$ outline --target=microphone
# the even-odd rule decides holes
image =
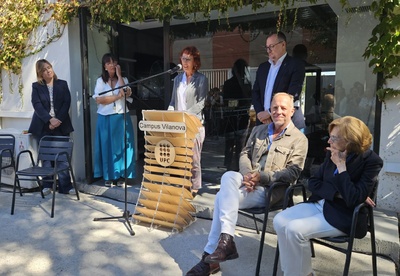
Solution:
[[[168,73],[173,74],[182,69],[182,65],[180,64],[178,64],[178,65],[171,69],[167,71]]]

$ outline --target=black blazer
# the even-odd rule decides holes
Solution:
[[[37,82],[32,84],[32,90],[31,101],[34,109],[34,113],[32,119],[28,132],[33,134],[38,140],[45,135],[69,135],[74,130],[70,119],[69,112],[71,101],[71,95],[66,81],[58,79],[53,81],[53,102],[55,114],[55,117],[62,122],[60,126],[54,130],[49,130],[49,122],[51,118],[50,113],[50,99],[49,92],[47,85],[43,85]]]
[[[377,180],[380,171],[383,165],[383,161],[377,154],[370,150],[360,155],[355,155],[351,157],[346,161],[347,171],[335,175],[336,166],[330,159],[331,155],[329,151],[325,160],[316,174],[309,179],[308,188],[312,193],[309,199],[312,203],[321,199],[325,199],[323,210],[324,216],[328,223],[345,233],[350,234],[353,212],[355,207],[364,201],[371,194],[373,187]],[[361,238],[365,236],[367,229],[365,214],[360,214],[359,221],[356,232],[356,237]]]
[[[300,94],[301,93],[305,75],[305,67],[302,61],[292,57],[287,54],[282,63],[275,80],[273,88],[272,95],[278,92],[287,92],[293,96],[295,101],[299,100]],[[256,114],[264,110],[264,101],[266,81],[271,64],[268,61],[261,64],[258,68],[255,81],[252,92],[252,103],[256,112]],[[304,115],[302,113],[300,109],[297,109],[292,119],[293,123],[300,129],[305,127]],[[260,124],[259,120],[257,118],[257,124]]]

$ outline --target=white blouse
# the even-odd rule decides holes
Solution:
[[[124,112],[124,98],[121,98],[112,103],[108,104],[98,104],[98,106],[97,113],[102,115],[123,114]],[[101,95],[98,94],[100,93],[112,89],[108,83],[105,83],[101,77],[99,77],[96,82],[93,98],[95,99],[98,97],[116,95],[118,95],[119,91],[119,88]],[[127,84],[128,82],[127,78],[124,77],[123,80],[124,84]]]

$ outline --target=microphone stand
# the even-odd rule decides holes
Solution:
[[[127,188],[127,136],[126,132],[127,118],[127,96],[124,92],[124,142],[125,146],[124,151],[124,168],[125,166],[124,175],[125,184],[124,191],[124,210],[121,216],[115,216],[98,218],[94,218],[94,221],[106,220],[113,219],[124,219],[125,224],[131,236],[134,236],[135,234],[130,221],[131,214],[128,208],[127,193],[128,195]],[[116,87],[113,89],[102,92],[97,95],[102,95],[109,92],[139,83],[158,76],[168,73],[172,74],[179,70],[181,67],[178,66],[174,68],[139,80],[126,84],[122,86]]]
[[[160,76],[168,73],[171,74],[175,73],[176,72],[181,69],[181,66],[177,66],[174,68],[151,76],[138,80],[136,80],[130,83],[105,91],[101,92],[98,94],[99,96],[107,93],[112,91],[127,87],[129,86],[129,87],[144,81]]]

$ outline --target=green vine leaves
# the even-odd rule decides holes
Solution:
[[[76,1],[58,1],[54,3],[49,3],[43,0],[3,0],[0,6],[0,76],[3,69],[7,71],[10,80],[12,74],[19,75],[19,84],[21,81],[22,60],[27,57],[36,54],[52,42],[61,37],[64,27],[76,14],[79,3]],[[46,34],[38,35],[38,30],[47,30]],[[22,85],[18,85],[18,89],[20,94],[22,93]],[[2,99],[2,88],[0,93],[0,102]],[[13,93],[11,88],[10,93]],[[53,26],[50,28],[46,27]]]
[[[387,80],[400,75],[400,0],[381,0],[372,2],[371,9],[373,10],[375,17],[379,19],[380,23],[373,29],[371,38],[363,56],[366,58],[372,57],[370,61],[369,66],[373,68],[373,72],[382,74],[382,79],[378,86],[377,96],[380,101],[385,102],[386,98],[400,95],[400,90],[385,88],[386,82]]]
[[[2,0],[0,4],[0,75],[2,69],[17,75],[21,73],[22,59],[37,53],[52,42],[61,37],[64,27],[73,17],[77,15],[78,9],[88,9],[91,16],[91,24],[108,25],[141,21],[152,18],[160,21],[167,20],[173,16],[183,16],[187,14],[201,15],[208,18],[213,10],[218,11],[219,15],[229,17],[229,8],[236,10],[250,4],[255,12],[260,8],[269,5],[274,5],[280,7],[280,15],[287,8],[296,6],[296,0],[162,0],[55,0],[50,3],[46,0]],[[400,43],[400,23],[399,0],[379,0],[372,3],[371,8],[380,22],[374,29],[364,54],[364,58],[371,58],[369,67],[373,67],[374,73],[382,73],[383,81],[377,86],[383,89],[386,80],[400,74]],[[45,29],[50,24],[54,24],[50,32],[43,36],[37,36],[38,30]],[[340,0],[342,7],[349,5],[348,0]],[[384,93],[382,95],[400,94],[396,92]],[[315,4],[318,0],[307,0],[311,4]],[[2,94],[0,79],[0,103]],[[280,20],[285,23],[285,17]],[[278,24],[277,28],[283,27]],[[22,90],[19,85],[20,94]]]

